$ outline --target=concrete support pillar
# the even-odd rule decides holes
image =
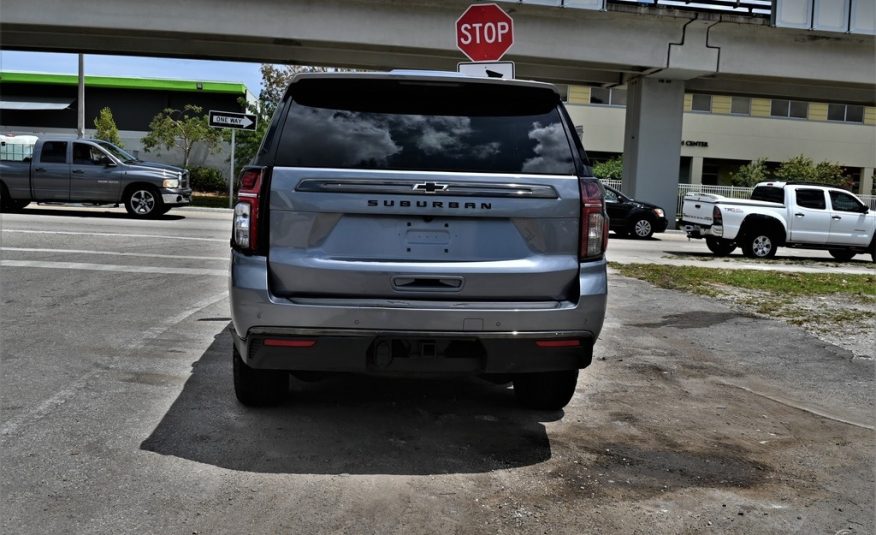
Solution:
[[[702,184],[703,161],[703,157],[692,157],[691,163],[690,176],[690,184]]]
[[[670,223],[670,228],[674,228],[676,212],[681,149],[684,91],[684,81],[653,78],[639,78],[629,81],[628,86],[624,147],[623,191],[637,199],[657,204],[663,208]]]
[[[873,189],[874,175],[874,168],[862,168],[861,173],[861,178],[860,182],[859,193],[863,195],[869,195]]]

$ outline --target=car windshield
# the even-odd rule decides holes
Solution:
[[[134,156],[117,146],[111,143],[103,141],[98,141],[97,143],[100,147],[109,152],[116,158],[126,163],[138,161]]]

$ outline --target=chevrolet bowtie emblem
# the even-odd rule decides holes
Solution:
[[[415,191],[423,192],[427,194],[433,194],[437,192],[443,192],[448,189],[449,185],[445,184],[439,184],[432,182],[425,182],[427,183],[418,184],[414,185],[412,189]]]

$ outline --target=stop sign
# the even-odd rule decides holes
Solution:
[[[499,6],[493,3],[473,4],[456,20],[456,27],[457,47],[472,61],[476,62],[491,61],[498,61],[513,44],[513,20]]]

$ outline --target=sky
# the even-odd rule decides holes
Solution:
[[[252,94],[257,96],[260,90],[261,78],[259,71],[260,63],[252,63],[121,56],[85,54],[85,75],[122,76],[207,81],[220,81],[244,83]],[[78,74],[78,55],[65,53],[25,52],[1,50],[0,55],[0,71],[20,71],[62,74]]]

